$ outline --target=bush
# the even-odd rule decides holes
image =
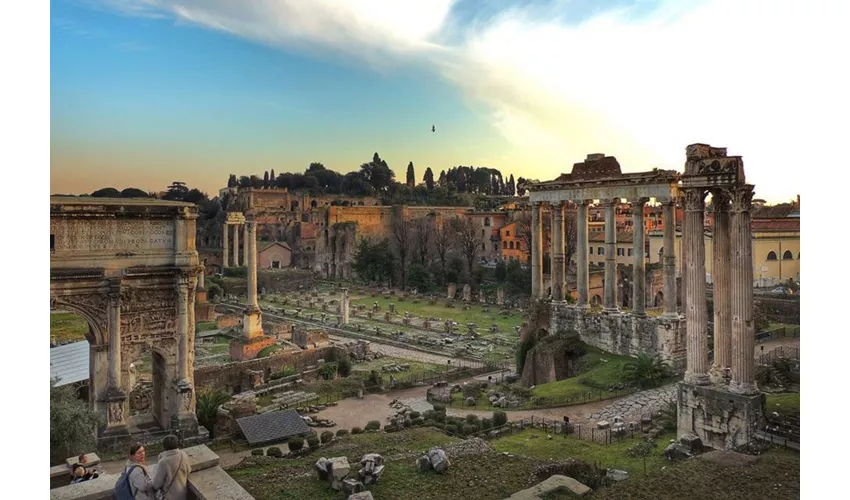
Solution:
[[[331,431],[325,431],[321,433],[321,442],[322,444],[326,444],[332,441],[335,434]]]
[[[295,436],[289,439],[287,443],[290,451],[300,451],[304,445],[304,441],[302,437]]]
[[[466,422],[469,424],[474,424],[476,423],[478,419],[477,415],[473,414],[468,414],[466,417]]]
[[[434,404],[433,406],[435,412],[445,414],[446,412],[446,406],[443,404]]]
[[[409,415],[411,419],[416,419],[420,417],[421,416],[420,412],[415,411],[411,411]]]
[[[351,434],[354,435],[362,433],[364,431],[359,427],[353,427],[351,430]]]
[[[462,426],[462,434],[464,435],[468,435],[478,431],[478,428],[475,426],[470,424],[466,424]]]
[[[270,457],[281,458],[283,455],[282,451],[279,447],[275,446],[271,446],[273,447],[269,447],[266,454]],[[290,449],[292,449],[291,447],[290,445]]]
[[[380,429],[381,427],[380,422],[376,420],[372,420],[367,423],[365,427],[366,432],[367,431],[376,431]]]
[[[480,426],[482,431],[483,430],[489,430],[493,427],[492,420],[487,418],[482,418]]]
[[[337,439],[338,438],[346,436],[349,434],[349,431],[345,429],[339,429],[336,434]]]
[[[657,443],[654,441],[643,441],[627,449],[626,456],[634,458],[645,457],[651,455],[653,451],[657,446]]]
[[[312,436],[307,439],[307,443],[308,445],[311,450],[315,450],[319,448],[320,444],[320,439],[314,436]]]
[[[254,449],[251,451],[251,455],[254,456],[263,456],[264,454],[264,450],[262,449]]]
[[[504,425],[507,421],[507,414],[503,411],[494,411],[493,414],[493,419],[492,419],[494,427],[498,427]]]

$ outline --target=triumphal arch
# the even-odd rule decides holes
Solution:
[[[51,309],[63,309],[77,313],[88,321],[90,349],[90,401],[103,418],[103,426],[97,431],[101,443],[118,443],[130,437],[128,394],[131,390],[130,366],[144,350],[152,353],[153,398],[151,406],[153,419],[161,429],[179,429],[184,436],[196,435],[199,429],[195,415],[194,370],[194,299],[200,268],[195,247],[195,223],[198,208],[189,203],[141,199],[52,197],[50,203],[50,237],[51,241],[50,278]]]

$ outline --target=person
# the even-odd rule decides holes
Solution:
[[[155,500],[155,494],[152,482],[145,463],[145,451],[144,446],[140,443],[136,443],[129,448],[129,456],[125,466],[125,473],[128,469],[132,468],[129,472],[129,484],[136,500]]]
[[[158,498],[162,500],[186,500],[188,495],[188,478],[191,471],[190,459],[188,455],[178,447],[179,443],[177,437],[173,435],[164,437],[163,444],[164,451],[159,455],[157,470],[153,482],[153,486],[158,492]]]
[[[78,456],[77,464],[76,462],[71,468],[71,483],[73,484],[85,481],[99,477],[99,475],[97,471],[87,468],[86,466],[88,459],[85,453],[83,453]]]

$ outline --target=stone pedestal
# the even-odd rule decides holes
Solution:
[[[467,302],[471,301],[471,287],[468,283],[463,285],[463,302]]]
[[[449,283],[447,287],[447,297],[448,299],[452,299],[456,296],[457,287],[455,283]]]
[[[713,386],[697,385],[680,382],[678,386],[678,405],[677,432],[679,436],[694,434],[702,440],[703,444],[715,449],[731,449],[751,442],[758,427],[764,412],[764,396],[760,394],[744,395],[731,392],[724,386]]]

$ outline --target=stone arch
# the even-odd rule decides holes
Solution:
[[[661,307],[663,306],[663,302],[664,296],[662,291],[658,291],[655,295],[654,301],[653,304],[654,307]]]
[[[299,202],[297,200],[293,200],[290,204],[290,211],[295,211],[297,210],[299,206]]]
[[[104,345],[108,343],[108,337],[106,311],[105,307],[99,310],[95,308],[74,303],[72,297],[51,297],[51,310],[66,309],[78,315],[87,321],[89,328],[89,332],[86,336],[90,344],[95,345]]]
[[[777,253],[771,250],[767,255],[767,256],[766,260],[770,261],[774,261],[777,260]]]
[[[600,295],[596,294],[592,296],[591,305],[594,306],[600,306],[602,303],[602,299]]]
[[[782,259],[785,260],[792,260],[794,259],[793,254],[790,250],[786,250],[783,254]]]

